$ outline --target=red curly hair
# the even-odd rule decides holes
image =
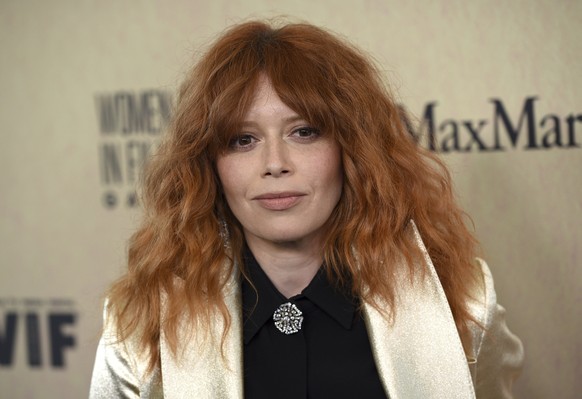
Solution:
[[[372,62],[356,48],[324,30],[308,24],[288,24],[279,27],[267,22],[255,21],[233,26],[219,38],[190,72],[180,90],[172,123],[156,154],[147,167],[143,186],[144,220],[129,244],[128,272],[109,290],[108,307],[122,339],[135,335],[150,359],[150,369],[159,363],[159,343],[161,330],[176,356],[179,346],[177,335],[178,323],[184,313],[197,326],[206,326],[217,311],[224,319],[228,330],[231,318],[223,299],[223,288],[233,272],[238,274],[244,237],[240,226],[228,209],[215,168],[216,157],[228,146],[252,100],[259,77],[264,74],[285,104],[323,132],[332,135],[341,147],[344,177],[342,196],[331,217],[324,250],[325,265],[330,276],[339,282],[351,281],[353,293],[379,307],[379,299],[393,306],[396,288],[393,284],[394,269],[403,255],[411,267],[422,256],[407,227],[414,220],[426,245],[447,297],[460,334],[467,348],[469,312],[466,305],[476,272],[474,261],[476,242],[464,223],[464,214],[455,202],[448,170],[436,156],[417,145],[406,127],[401,114]],[[166,294],[165,315],[160,315],[161,292]],[[224,242],[224,223],[230,234],[228,246]],[[381,309],[388,314],[398,309]],[[176,285],[176,275],[184,282]]]

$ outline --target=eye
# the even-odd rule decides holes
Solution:
[[[250,149],[257,140],[251,135],[247,134],[244,134],[236,136],[230,140],[229,144],[229,148],[236,150],[241,150]]]
[[[293,136],[303,140],[312,140],[320,136],[320,132],[318,129],[311,127],[307,126],[305,127],[301,127],[296,129],[291,132]]]

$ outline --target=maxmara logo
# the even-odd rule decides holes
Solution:
[[[580,138],[582,127],[582,113],[571,112],[565,115],[540,112],[540,99],[537,95],[524,98],[521,108],[517,110],[509,110],[501,99],[491,98],[488,103],[490,112],[488,117],[481,119],[455,119],[441,114],[438,101],[426,103],[418,130],[412,133],[420,144],[431,150],[443,153],[494,152],[513,150],[540,150],[563,149],[581,149]]]

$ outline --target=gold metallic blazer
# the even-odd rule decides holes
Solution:
[[[505,310],[497,303],[492,277],[486,263],[480,261],[483,272],[483,284],[472,296],[476,299],[469,304],[471,312],[484,328],[472,327],[472,355],[466,356],[443,290],[417,229],[413,226],[415,238],[424,255],[424,264],[417,265],[419,272],[411,279],[406,267],[399,268],[404,272],[396,277],[398,290],[395,318],[389,321],[368,303],[363,306],[370,341],[380,378],[390,399],[410,398],[414,399],[491,398],[499,399],[512,397],[512,382],[519,374],[523,360],[523,348],[519,339],[508,330],[504,316]],[[237,277],[232,277],[225,290],[226,302],[232,316],[232,323],[226,338],[223,359],[220,348],[220,340],[223,326],[221,318],[217,316],[205,341],[197,337],[192,326],[185,321],[180,329],[183,345],[181,356],[177,359],[172,356],[163,335],[160,342],[161,366],[152,373],[145,374],[147,360],[130,339],[118,344],[111,322],[106,325],[97,352],[90,391],[90,398],[213,398],[243,398],[242,319],[240,285]]]

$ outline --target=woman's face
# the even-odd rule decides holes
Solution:
[[[340,148],[334,139],[311,126],[294,111],[284,104],[271,86],[270,81],[263,77],[259,82],[254,99],[245,117],[241,131],[230,143],[228,149],[217,158],[218,173],[229,207],[242,226],[247,242],[269,244],[306,244],[319,245],[324,226],[338,202],[341,194],[343,178],[341,164]]]

